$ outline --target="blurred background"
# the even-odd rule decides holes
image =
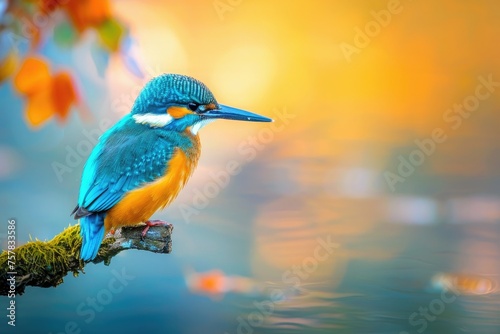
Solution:
[[[8,326],[4,315],[0,332],[39,333],[132,333],[141,332],[198,333],[500,333],[500,113],[500,3],[496,1],[277,1],[251,0],[136,1],[0,0],[0,200],[2,248],[6,248],[7,219],[16,218],[18,245],[33,239],[50,239],[74,221],[68,216],[76,204],[82,168],[99,135],[127,113],[144,83],[163,72],[191,75],[207,84],[219,102],[273,117],[276,123],[267,124],[220,121],[201,130],[203,151],[198,169],[174,203],[153,217],[174,223],[173,252],[169,256],[130,250],[114,258],[109,266],[89,264],[78,278],[68,276],[59,288],[28,288],[23,296],[17,296],[16,327]],[[3,297],[0,302],[6,308],[10,299]]]

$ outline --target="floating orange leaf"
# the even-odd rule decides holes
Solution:
[[[62,120],[66,119],[69,113],[71,106],[77,102],[77,96],[76,92],[70,73],[66,72],[61,72],[56,75],[52,78],[51,97],[55,114]]]
[[[29,57],[25,59],[25,60],[17,74],[14,79],[14,86],[17,91],[28,96],[34,93],[47,87],[50,81],[49,67],[47,63],[42,59],[33,57]]]
[[[214,271],[207,275],[203,276],[199,281],[199,289],[207,293],[220,293],[223,291],[224,277],[223,273],[219,271]]]

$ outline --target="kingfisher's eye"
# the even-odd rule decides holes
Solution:
[[[199,105],[195,103],[190,103],[187,105],[190,110],[192,111],[196,111],[198,109]]]
[[[206,105],[201,105],[198,110],[197,112],[200,114],[206,113],[208,110]]]

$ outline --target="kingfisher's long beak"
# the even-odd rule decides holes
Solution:
[[[224,105],[219,105],[219,108],[210,110],[203,114],[203,117],[214,119],[225,119],[246,121],[261,122],[272,122],[273,120],[269,118],[253,113],[244,110],[231,107]]]

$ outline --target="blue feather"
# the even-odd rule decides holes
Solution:
[[[106,133],[93,151],[84,169],[80,190],[79,205],[92,212],[98,212],[108,210],[118,203],[126,193],[145,184],[153,181],[164,174],[168,162],[174,154],[175,148],[186,148],[191,145],[189,138],[163,130],[149,129],[145,131],[143,125],[135,123],[131,117],[126,117]],[[149,159],[147,166],[153,168],[146,168],[146,163]]]
[[[94,259],[97,255],[99,249],[104,235],[104,221],[105,213],[93,213],[93,214],[80,218],[80,232],[82,239],[82,245],[80,255],[81,259],[85,260],[85,261]]]

